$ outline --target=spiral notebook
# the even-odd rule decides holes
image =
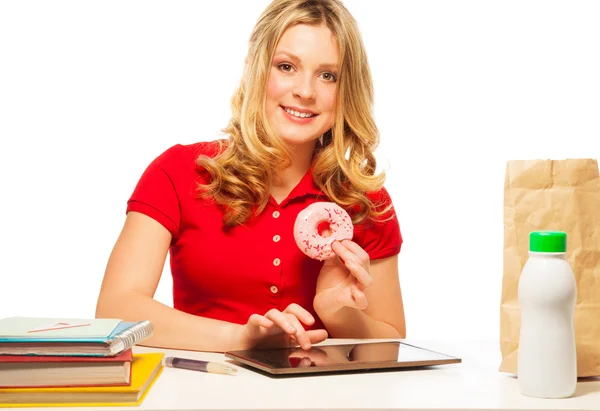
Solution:
[[[0,320],[0,355],[23,355],[114,356],[130,348],[135,344],[151,336],[153,332],[153,326],[149,321],[127,322],[116,319],[72,319],[50,318],[20,317],[11,317]]]

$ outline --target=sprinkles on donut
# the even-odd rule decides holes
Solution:
[[[300,212],[297,217],[294,226],[294,236],[296,243],[302,252],[311,258],[316,259],[321,261],[336,256],[330,245],[335,241],[350,240],[353,238],[354,227],[350,217],[346,211],[337,204],[330,202],[318,202],[310,205]],[[328,228],[329,234],[323,235],[324,228]]]

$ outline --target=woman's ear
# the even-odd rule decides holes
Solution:
[[[242,69],[242,73],[241,82],[244,83],[247,76],[248,66],[248,58],[247,56],[244,60],[243,68]]]
[[[247,72],[249,69],[249,57],[247,54],[244,60],[243,71],[243,73],[247,73]]]

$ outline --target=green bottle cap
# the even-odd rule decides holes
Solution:
[[[534,231],[530,233],[530,251],[535,252],[542,252],[557,253],[566,252],[567,246],[567,236],[565,232],[557,231]]]

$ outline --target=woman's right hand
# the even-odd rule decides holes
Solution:
[[[271,309],[265,315],[254,314],[250,317],[247,323],[236,330],[234,338],[234,345],[243,349],[260,348],[288,347],[298,345],[303,349],[307,350],[311,348],[313,344],[323,341],[327,338],[327,331],[323,329],[313,330],[305,330],[302,324],[309,325],[314,324],[315,320],[313,316],[306,310],[297,304],[290,304],[283,312],[276,309]]]

